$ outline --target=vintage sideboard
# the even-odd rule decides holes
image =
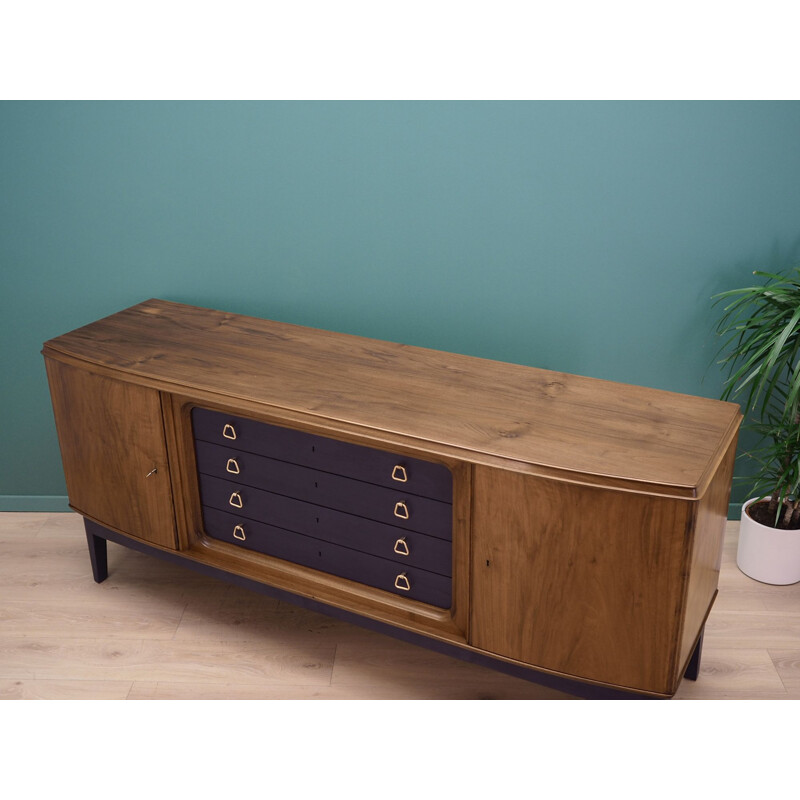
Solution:
[[[84,517],[95,580],[106,578],[108,539],[455,655],[546,682],[561,682],[586,696],[671,697],[685,675],[696,679],[704,626],[716,594],[740,413],[734,404],[259,319],[152,299],[46,342],[43,348],[71,508]]]

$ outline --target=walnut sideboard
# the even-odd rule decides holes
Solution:
[[[106,579],[108,540],[456,655],[587,696],[672,697],[684,676],[696,679],[705,622],[715,597],[740,416],[735,404],[374,340],[152,299],[47,342],[43,348],[71,508],[84,516],[95,581]]]

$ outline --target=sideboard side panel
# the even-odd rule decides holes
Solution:
[[[47,358],[46,365],[70,504],[76,510],[108,527],[164,547],[176,548],[175,519],[159,391],[95,374],[90,371]]]
[[[691,522],[691,502],[582,486],[479,466],[475,468],[474,491],[471,646],[553,671],[620,686],[668,694],[673,684],[680,620],[687,525]]]
[[[704,624],[715,597],[718,585],[722,552],[737,442],[734,436],[705,494],[696,505],[696,518],[693,528],[693,537],[685,607],[685,622],[682,634],[678,661],[679,675],[690,657],[700,631]]]

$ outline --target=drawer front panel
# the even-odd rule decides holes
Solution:
[[[406,567],[393,562],[329,542],[305,536],[206,507],[204,517],[207,532],[214,538],[295,563],[439,607],[448,608],[451,604],[451,579],[413,567]]]
[[[452,570],[452,548],[449,541],[375,522],[367,519],[286,497],[248,488],[239,490],[243,508],[239,509],[230,504],[231,495],[237,488],[234,484],[208,476],[201,475],[201,494],[204,510],[210,508],[238,515],[242,519],[248,519],[331,542],[406,565],[417,567],[449,577]]]
[[[427,497],[448,503],[452,502],[452,473],[443,465],[394,454],[368,447],[349,443],[200,408],[193,408],[192,413],[194,435],[196,439],[328,472],[387,487],[398,488],[405,493]]]
[[[283,495],[403,528],[443,538],[452,538],[452,505],[442,502],[289,463],[247,453],[237,452],[229,448],[198,441],[196,447],[199,473],[234,481],[237,487],[249,487]]]

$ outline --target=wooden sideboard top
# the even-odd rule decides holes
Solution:
[[[332,332],[152,299],[46,342],[44,355],[63,355],[134,376],[164,390],[187,394],[195,390],[245,401],[314,416],[467,452],[539,468],[566,479],[689,498],[701,495],[739,425],[741,414],[736,404]]]

